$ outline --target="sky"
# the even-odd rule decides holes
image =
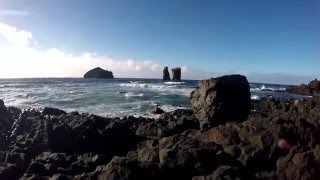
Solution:
[[[0,78],[41,77],[81,77],[87,71],[97,66],[113,71],[116,77],[130,77],[161,78],[164,66],[175,67],[182,67],[182,79],[200,79],[235,73],[246,75],[250,82],[263,82],[287,84],[294,84],[305,83],[316,77],[320,78],[320,0],[208,0],[197,1],[193,0],[91,0],[0,0]]]

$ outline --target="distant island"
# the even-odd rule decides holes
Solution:
[[[114,78],[113,73],[113,72],[105,70],[99,67],[95,68],[87,72],[84,76],[84,78],[101,78],[112,79]]]

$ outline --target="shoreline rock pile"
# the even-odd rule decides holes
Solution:
[[[313,79],[315,80],[310,81],[308,85],[304,84],[302,84],[298,86],[290,86],[286,88],[287,92],[295,94],[306,95],[310,95],[308,96],[314,95],[318,95],[320,92],[320,81],[316,80],[318,79]]]
[[[61,110],[53,108],[19,110],[13,107],[7,107],[0,100],[0,179],[143,179],[191,179],[195,180],[216,179],[318,179],[320,171],[320,99],[316,97],[300,100],[279,100],[271,97],[248,102],[247,82],[245,77],[237,75],[223,77],[202,81],[197,89],[191,95],[192,110],[178,110],[161,114],[157,119],[138,117],[108,118],[75,112],[67,113]],[[232,94],[237,86],[240,94]]]

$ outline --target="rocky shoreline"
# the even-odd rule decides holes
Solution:
[[[247,101],[250,96],[249,87],[245,78],[237,75],[214,79],[201,82],[198,89],[192,93],[191,98],[192,110],[178,110],[163,114],[157,119],[130,116],[119,118],[109,118],[75,112],[67,113],[61,110],[52,108],[20,110],[14,107],[7,107],[0,100],[0,179],[145,179],[243,179],[318,179],[320,171],[320,98],[316,97],[299,100],[280,100],[270,97],[259,100]],[[237,90],[238,94],[232,94]]]

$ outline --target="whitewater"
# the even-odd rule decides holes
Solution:
[[[181,82],[164,82],[158,79],[93,79],[71,78],[43,78],[41,79],[0,79],[0,99],[3,99],[7,106],[14,106],[22,109],[31,107],[36,108],[53,107],[65,110],[66,112],[77,111],[111,117],[134,116],[155,117],[150,111],[157,105],[165,111],[171,111],[177,109],[183,109],[190,108],[190,102],[189,97],[191,92],[195,89],[199,82],[198,80],[184,80]],[[285,92],[285,85],[275,85],[256,83],[250,83],[251,98],[257,100],[263,97],[270,96],[283,99],[288,99],[292,98],[297,99],[305,97]]]

